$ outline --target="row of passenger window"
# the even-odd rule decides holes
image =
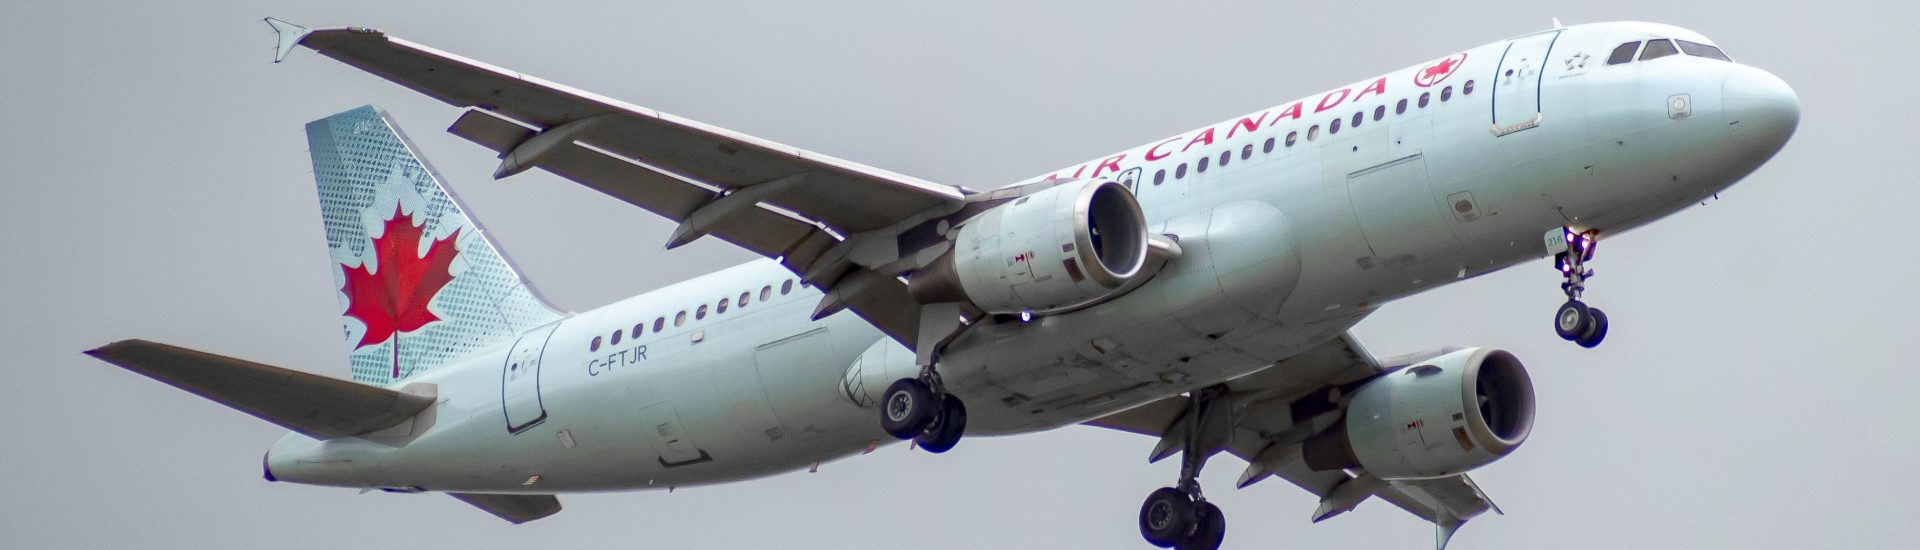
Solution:
[[[1347,128],[1358,128],[1367,120],[1367,112],[1363,110],[1352,114],[1350,119],[1346,117],[1334,118],[1327,125],[1328,135],[1339,133],[1345,120]],[[1217,165],[1224,168],[1233,160],[1234,152],[1230,149],[1219,154],[1217,158]],[[1204,173],[1215,158],[1210,155],[1200,159],[1194,166],[1196,173]],[[1284,146],[1290,148],[1296,145],[1301,137],[1299,131],[1289,131],[1284,140]],[[1315,123],[1306,130],[1305,139],[1309,141],[1317,140],[1321,132],[1321,126]],[[1416,108],[1426,108],[1432,101],[1433,92],[1423,92],[1417,99]],[[1379,105],[1372,110],[1371,119],[1377,122],[1383,120],[1387,114],[1385,105]],[[1188,173],[1188,164],[1182,163],[1173,168],[1173,179],[1183,179]],[[1277,138],[1269,137],[1261,146],[1261,154],[1272,153],[1276,147]],[[1405,114],[1409,108],[1409,99],[1403,98],[1398,101],[1394,109],[1395,116]],[[1254,144],[1247,144],[1239,150],[1239,160],[1248,160],[1254,153]],[[1439,101],[1449,101],[1454,94],[1454,86],[1448,85],[1439,92]],[[1160,185],[1166,181],[1168,174],[1166,169],[1156,171],[1152,185]],[[1461,95],[1469,95],[1474,91],[1475,81],[1469,80],[1462,85]]]
[[[1681,53],[1691,56],[1701,57],[1725,61],[1732,61],[1720,49],[1714,46],[1676,39],[1671,40],[1663,38],[1645,41],[1645,49],[1639,48],[1644,42],[1637,41],[1625,43],[1616,47],[1609,56],[1607,63],[1611,66],[1634,61],[1636,52],[1638,52],[1640,62]]]
[[[753,291],[743,291],[736,298],[724,297],[711,305],[703,304],[697,307],[692,314],[693,320],[703,320],[712,312],[715,316],[729,312],[730,305],[734,308],[746,308],[753,300]],[[633,325],[630,330],[615,329],[608,337],[595,336],[589,343],[589,352],[596,352],[603,346],[603,339],[608,346],[621,344],[623,336],[627,339],[637,339],[642,335],[648,323],[643,321]],[[772,285],[767,285],[758,291],[758,301],[767,302],[773,297],[775,289]],[[674,315],[671,326],[678,327],[685,325],[690,313],[686,310],[681,310]],[[789,278],[781,283],[778,290],[780,296],[792,293],[796,282]],[[653,320],[651,330],[656,334],[666,329],[667,317],[661,316]]]

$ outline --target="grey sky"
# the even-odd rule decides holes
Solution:
[[[1174,481],[1177,461],[1145,465],[1152,440],[1082,426],[1015,438],[973,438],[943,457],[891,447],[807,473],[683,491],[566,496],[564,514],[515,528],[441,495],[371,494],[260,481],[259,458],[280,429],[78,354],[113,339],[140,337],[342,377],[347,374],[302,123],[368,102],[387,107],[537,285],[564,307],[579,311],[750,258],[712,239],[671,253],[660,248],[671,226],[649,214],[541,172],[491,183],[492,154],[442,132],[459,111],[304,50],[274,66],[267,14],[312,26],[360,25],[649,107],[936,181],[987,188],[1489,41],[1565,23],[1638,18],[1705,32],[1737,59],[1781,74],[1802,96],[1800,133],[1774,162],[1712,203],[1603,244],[1590,297],[1616,321],[1606,346],[1584,351],[1553,337],[1548,320],[1560,298],[1551,269],[1538,261],[1390,305],[1357,329],[1366,345],[1385,355],[1450,344],[1505,346],[1531,366],[1541,405],[1532,440],[1516,454],[1474,475],[1508,515],[1481,517],[1455,537],[1456,548],[1900,548],[1920,538],[1918,383],[1910,368],[1920,300],[1908,227],[1920,198],[1914,175],[1914,6],[1904,2],[1618,2],[1255,3],[1033,2],[584,3],[556,9],[531,1],[486,8],[455,2],[9,3],[0,43],[0,142],[7,168],[0,190],[0,349],[8,350],[0,409],[9,426],[0,454],[0,546],[19,548],[343,548],[433,544],[457,548],[842,546],[1143,548],[1133,518],[1146,492]],[[1431,526],[1378,501],[1319,526],[1307,523],[1315,499],[1280,480],[1232,490],[1242,462],[1223,457],[1202,480],[1229,518],[1228,548],[1420,548],[1431,543]]]

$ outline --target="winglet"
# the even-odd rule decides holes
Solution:
[[[1465,522],[1464,520],[1448,520],[1435,522],[1436,530],[1436,550],[1445,550],[1451,538]]]
[[[274,18],[269,17],[264,19],[277,34],[278,41],[276,49],[274,63],[280,62],[307,36],[313,31],[309,28]]]

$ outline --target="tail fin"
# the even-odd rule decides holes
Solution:
[[[408,377],[485,347],[508,342],[519,333],[560,319],[564,315],[543,301],[484,234],[382,109],[367,105],[309,123],[306,127],[343,319],[354,381],[383,384]]]

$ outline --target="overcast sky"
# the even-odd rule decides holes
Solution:
[[[79,354],[116,338],[146,338],[344,378],[347,371],[302,124],[367,102],[386,106],[536,284],[563,307],[580,311],[751,258],[712,238],[670,253],[661,249],[671,225],[645,212],[539,171],[492,183],[493,154],[442,131],[460,111],[304,50],[275,66],[268,14],[311,26],[373,26],[417,42],[664,111],[935,181],[987,188],[1508,36],[1566,23],[1635,19],[1683,25],[1712,37],[1736,59],[1778,73],[1798,91],[1805,111],[1798,135],[1776,159],[1714,202],[1603,244],[1590,297],[1615,323],[1604,347],[1584,351],[1553,336],[1548,319],[1561,298],[1552,269],[1537,261],[1389,305],[1356,329],[1368,347],[1384,356],[1449,344],[1503,346],[1527,362],[1540,397],[1538,422],[1526,447],[1473,475],[1508,515],[1480,517],[1455,537],[1455,548],[1910,548],[1920,537],[1920,440],[1912,346],[1920,332],[1911,222],[1920,193],[1914,174],[1916,9],[1908,2],[1511,1],[1502,3],[1164,2],[717,2],[514,3],[482,8],[463,2],[12,2],[0,38],[0,253],[0,348],[7,352],[0,392],[0,547],[25,548],[627,547],[1143,548],[1134,521],[1142,497],[1176,479],[1177,461],[1145,464],[1153,440],[1081,426],[1010,438],[973,438],[941,457],[895,446],[805,472],[740,484],[663,492],[563,496],[565,513],[515,527],[441,495],[398,495],[262,482],[258,464],[281,429]],[[1234,491],[1240,461],[1220,457],[1202,482],[1229,517],[1229,548],[1420,548],[1432,543],[1430,525],[1377,500],[1319,526],[1307,522],[1316,500],[1281,480]]]

